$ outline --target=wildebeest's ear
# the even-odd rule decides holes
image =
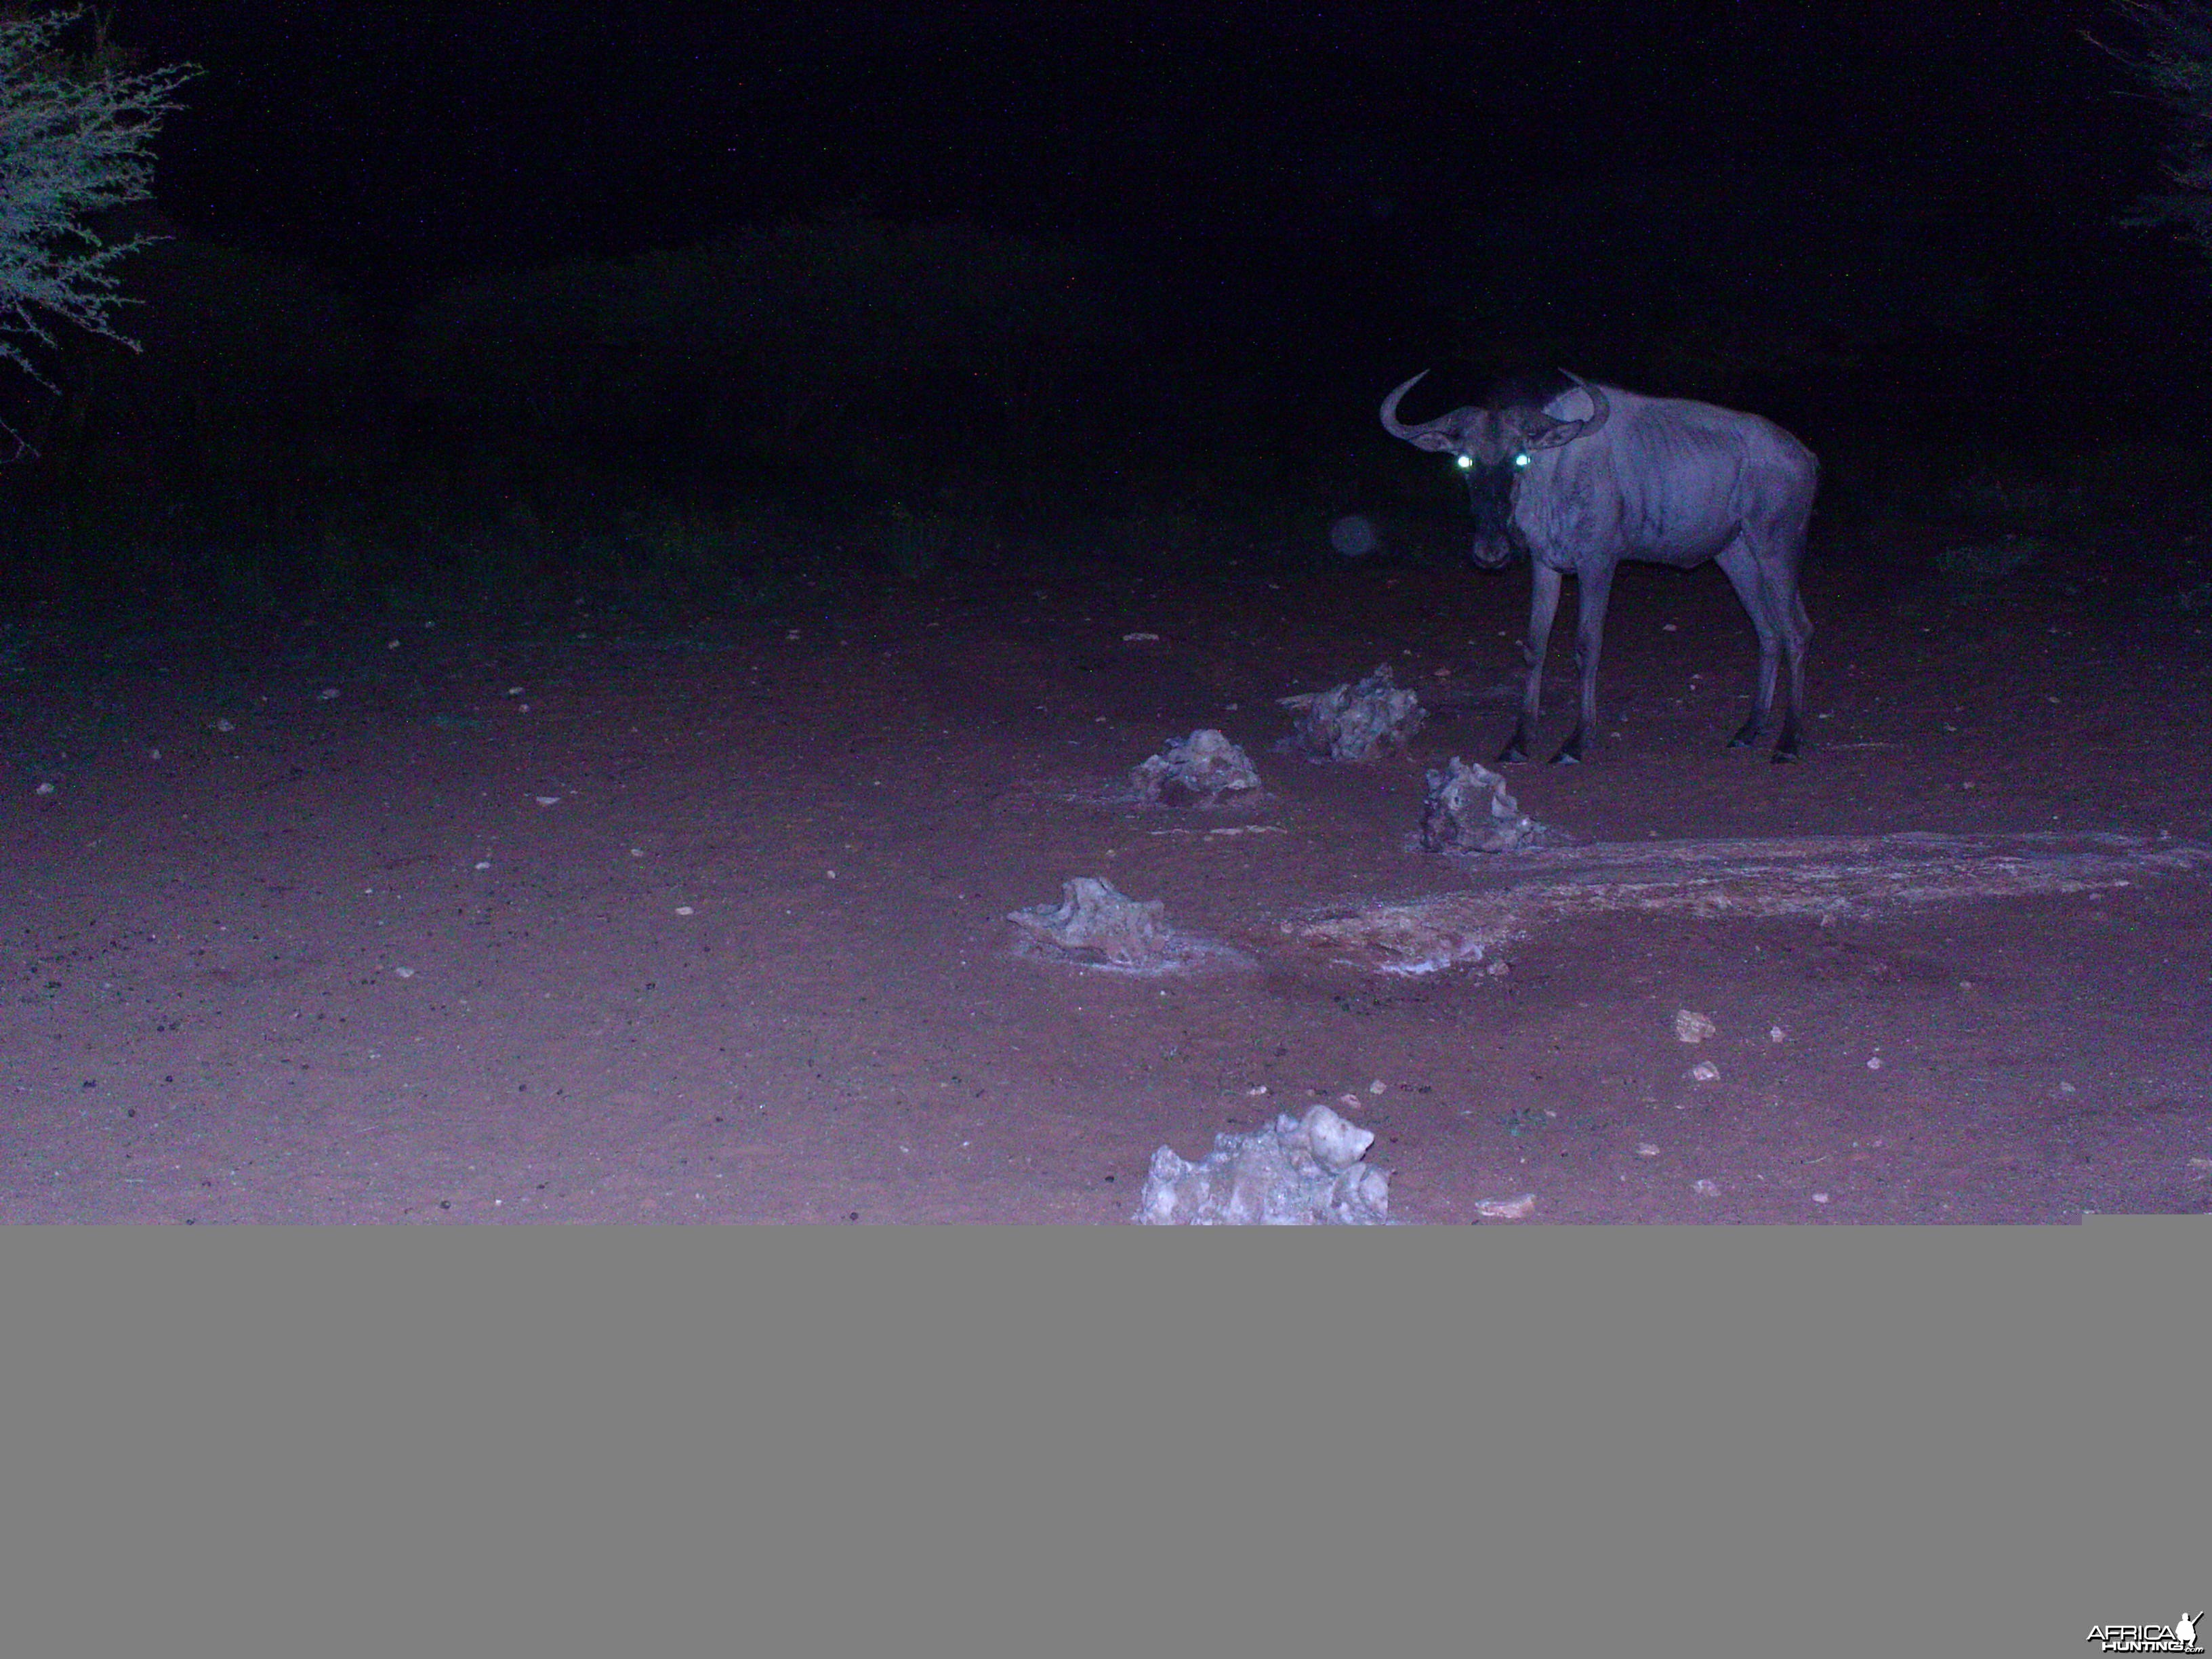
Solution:
[[[1587,385],[1579,382],[1553,398],[1547,407],[1547,413],[1556,413],[1554,417],[1571,422],[1579,428],[1595,420],[1599,411],[1598,397]]]
[[[1559,447],[1569,442],[1580,434],[1589,422],[1583,420],[1559,420],[1543,411],[1529,411],[1518,423],[1525,448],[1534,451]]]

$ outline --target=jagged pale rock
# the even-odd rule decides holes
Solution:
[[[1351,1124],[1326,1105],[1316,1104],[1299,1118],[1282,1113],[1271,1127],[1248,1133],[1218,1133],[1212,1153],[1194,1164],[1164,1145],[1155,1152],[1135,1221],[1142,1224],[1249,1225],[1253,1224],[1388,1224],[1389,1176],[1360,1161],[1375,1139],[1373,1132]]]
[[[1131,785],[1142,799],[1173,805],[1218,804],[1224,797],[1259,791],[1261,784],[1257,771],[1245,753],[1218,729],[1200,728],[1182,738],[1169,740],[1161,751],[1141,763],[1131,771]]]
[[[1292,747],[1315,756],[1346,763],[1369,760],[1386,744],[1401,748],[1426,719],[1415,692],[1396,688],[1390,666],[1384,663],[1358,684],[1341,684],[1324,692],[1299,694],[1277,700],[1297,714],[1290,742]]]
[[[1504,852],[1539,842],[1549,834],[1544,826],[1521,812],[1502,775],[1455,757],[1444,771],[1427,771],[1421,837],[1423,846],[1431,852]]]

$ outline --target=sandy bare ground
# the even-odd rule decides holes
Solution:
[[[622,625],[586,610],[527,621],[467,614],[289,617],[222,632],[84,632],[31,617],[0,731],[7,1000],[0,1021],[0,1220],[102,1222],[621,1221],[1122,1222],[1157,1145],[1196,1158],[1215,1135],[1323,1100],[1376,1132],[1395,1217],[1462,1224],[1485,1201],[1534,1194],[1533,1222],[2061,1222],[2097,1212],[2204,1212],[2212,1194],[2212,881],[2185,867],[1909,905],[1718,915],[1711,905],[1567,907],[1455,968],[1387,975],[1298,932],[1382,905],[1462,904],[1498,874],[1416,846],[1425,766],[1492,757],[1508,727],[1526,577],[1362,566],[1302,580],[988,579],[912,586],[767,629],[675,615]],[[1607,643],[1605,735],[1582,768],[1512,768],[1522,808],[1586,846],[1819,837],[2122,836],[2138,851],[2212,841],[2205,637],[2185,615],[2152,622],[2057,580],[1964,594],[1830,564],[1808,582],[1816,637],[1810,757],[1796,768],[1722,750],[1749,679],[1749,632],[1718,574],[1624,571]],[[1019,957],[1007,915],[1089,874],[1164,905],[1167,921],[1249,959],[1152,979]],[[1279,755],[1283,696],[1356,678],[1387,660],[1433,711],[1408,756],[1347,768]],[[1259,762],[1267,798],[1211,811],[1115,803],[1130,766],[1196,726],[1222,727]],[[1682,1011],[1711,1022],[1702,1042],[1677,1037]]]

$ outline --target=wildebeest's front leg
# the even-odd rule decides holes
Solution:
[[[1605,617],[1615,564],[1606,561],[1577,572],[1578,602],[1577,661],[1579,674],[1579,705],[1577,722],[1572,732],[1553,757],[1553,764],[1581,763],[1586,737],[1597,725],[1596,684]]]
[[[1520,715],[1510,742],[1497,757],[1499,763],[1527,761],[1540,714],[1543,663],[1561,589],[1561,574],[1544,563],[1532,561],[1532,602],[1527,647],[1528,669]]]

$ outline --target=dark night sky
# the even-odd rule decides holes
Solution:
[[[1253,317],[1255,331],[1342,330],[1394,313],[1416,341],[1454,301],[1453,251],[1486,236],[1534,290],[1566,270],[1562,304],[1589,310],[1651,278],[1648,250],[1734,266],[1746,291],[1820,289],[1819,308],[1868,316],[1954,302],[2034,333],[2109,337],[2113,351],[2151,353],[2204,293],[2192,254],[2163,234],[2116,229],[2114,217],[2157,180],[2162,125],[2118,64],[2081,37],[2128,38],[2108,5],[2045,0],[1822,5],[1747,0],[1633,4],[1549,0],[1419,7],[913,4],[629,5],[568,12],[535,3],[140,0],[115,32],[158,58],[206,66],[161,142],[161,204],[186,231],[291,256],[356,291],[406,301],[457,273],[693,243],[729,228],[842,210],[1091,238]]]
[[[165,140],[162,197],[187,223],[219,235],[253,234],[343,273],[439,272],[482,264],[690,240],[725,227],[861,201],[890,216],[942,215],[1206,240],[1260,219],[1298,234],[1330,234],[1346,206],[1445,214],[1582,175],[1745,159],[1895,161],[1909,172],[2039,174],[2057,195],[2101,198],[2148,181],[2154,124],[2119,94],[2126,77],[2078,33],[2108,18],[2099,6],[2007,0],[1984,4],[1593,4],[1585,0],[1413,9],[1236,5],[1181,9],[971,4],[624,6],[587,16],[538,4],[246,3],[241,0],[167,0],[126,10],[117,32],[164,58],[191,58],[209,69]]]

